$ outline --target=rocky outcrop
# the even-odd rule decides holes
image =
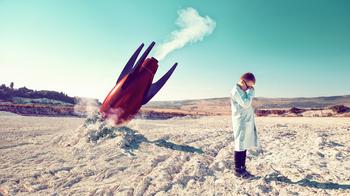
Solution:
[[[337,114],[342,114],[348,112],[350,112],[350,108],[346,106],[342,105],[335,105],[333,106],[332,106],[328,109],[330,109],[334,112],[339,113]]]

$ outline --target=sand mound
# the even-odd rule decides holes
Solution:
[[[73,134],[71,133],[62,134],[53,140],[53,144],[54,144],[66,147],[72,147],[80,149],[86,149],[91,148],[98,145],[102,145],[106,142],[109,143],[113,143],[113,147],[120,148],[126,152],[131,153],[132,149],[136,146],[143,141],[148,141],[145,137],[134,130],[128,127],[124,126],[116,126],[110,122],[103,120],[99,114],[94,114],[93,116],[87,117],[83,123]]]

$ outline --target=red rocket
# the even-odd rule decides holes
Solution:
[[[141,106],[149,102],[152,98],[163,86],[172,74],[178,64],[176,62],[167,73],[156,82],[152,83],[153,79],[158,67],[158,61],[153,57],[147,59],[147,56],[155,44],[153,41],[136,63],[136,60],[144,45],[143,42],[134,53],[129,60],[122,71],[115,85],[105,99],[99,111],[104,119],[108,118],[113,120],[115,124],[120,124],[131,120],[136,113],[140,110]]]

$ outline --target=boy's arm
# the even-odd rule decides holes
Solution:
[[[235,89],[234,88],[231,92],[231,97],[240,105],[244,108],[248,108],[251,104],[255,93],[254,94],[254,89],[248,89],[246,93],[238,91]]]

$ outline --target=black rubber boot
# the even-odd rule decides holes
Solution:
[[[242,169],[243,163],[243,155],[244,151],[235,151],[234,154],[235,171],[235,175],[238,177],[242,177],[243,173],[244,175],[244,170]]]
[[[247,178],[255,177],[251,174],[251,173],[246,170],[246,155],[247,151],[246,150],[241,154],[243,154],[242,157],[243,155],[242,162],[242,167],[241,167],[244,171],[246,179]]]
[[[254,176],[247,171],[246,170],[245,161],[246,163],[246,150],[244,151],[235,151],[234,154],[235,170],[235,174],[237,177],[241,177],[245,179],[247,179],[252,177]]]

